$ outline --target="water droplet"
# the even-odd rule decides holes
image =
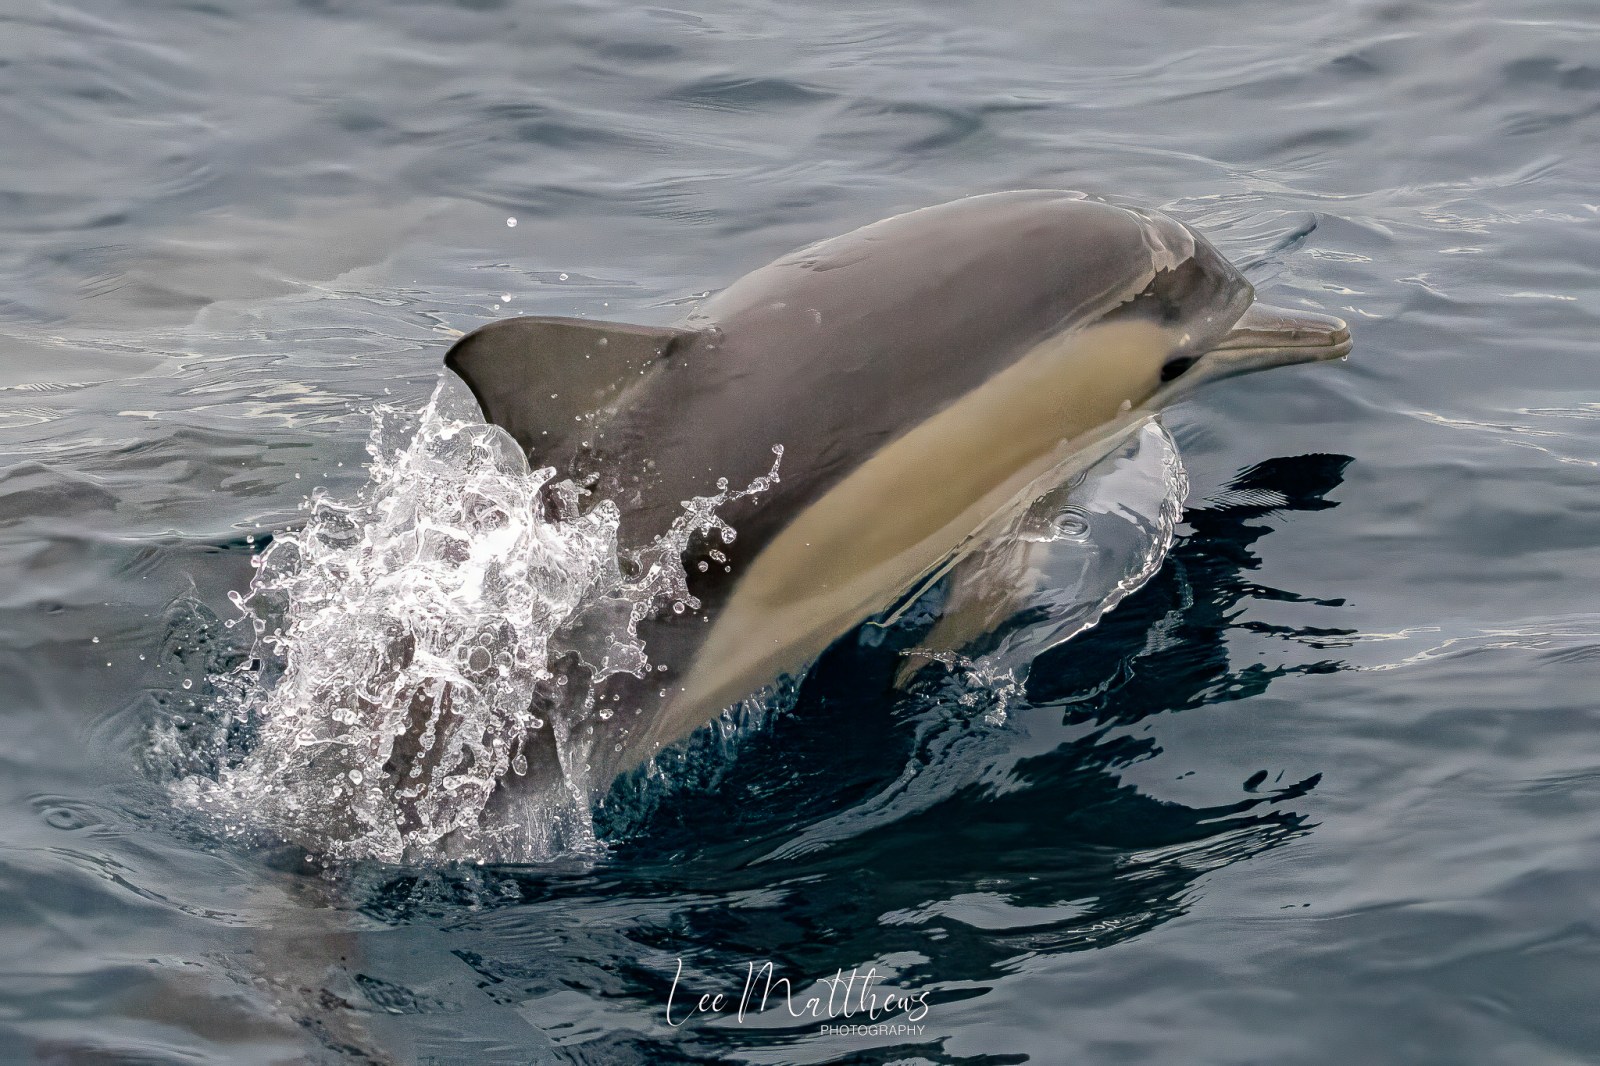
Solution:
[[[569,275],[564,272],[559,273],[559,280],[564,281],[569,280]]]
[[[1052,527],[1059,536],[1074,538],[1081,538],[1088,534],[1090,525],[1087,515],[1077,508],[1067,507],[1056,513],[1051,520]]]
[[[97,636],[91,638],[92,643],[96,644],[100,643],[100,638]]]
[[[682,601],[677,601],[672,604],[672,610],[674,614],[683,614],[686,608],[685,605]]]
[[[185,690],[190,690],[193,686],[193,680],[185,678],[181,683],[181,687]]]
[[[514,228],[517,224],[517,219],[514,217],[508,217],[505,223],[507,227]]]
[[[500,298],[502,303],[507,303],[511,302],[512,298],[511,294],[502,294]]]

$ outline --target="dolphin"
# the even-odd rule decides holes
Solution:
[[[1129,428],[1212,381],[1259,370],[1344,356],[1352,346],[1345,322],[1330,316],[1257,304],[1252,285],[1197,231],[1164,213],[1071,191],[1031,190],[980,195],[901,214],[790,253],[736,280],[671,325],[651,326],[532,315],[492,322],[458,339],[444,361],[470,388],[486,420],[505,429],[539,466],[550,466],[620,507],[623,543],[641,547],[668,530],[690,499],[763,478],[780,448],[779,476],[761,492],[731,496],[718,512],[738,535],[690,542],[682,556],[698,611],[662,612],[637,626],[656,671],[643,678],[619,673],[600,683],[599,696],[622,709],[594,749],[599,786],[713,720],[722,709],[786,674],[796,674],[838,638],[947,569],[995,515],[1102,456]]]

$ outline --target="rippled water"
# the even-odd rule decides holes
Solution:
[[[1570,2],[880,5],[864,10],[737,2],[695,11],[606,4],[308,2],[292,7],[107,0],[91,7],[18,0],[0,20],[0,757],[4,757],[5,1058],[49,1062],[429,1061],[434,1062],[1588,1062],[1600,1055],[1594,1012],[1600,741],[1593,695],[1599,652],[1595,345],[1600,16]],[[897,649],[868,629],[836,646],[767,721],[726,720],[661,781],[600,808],[597,850],[533,865],[347,865],[319,875],[299,852],[250,846],[185,813],[153,766],[152,725],[210,729],[251,561],[315,493],[358,498],[373,404],[418,411],[434,390],[447,333],[516,310],[652,321],[789,248],[910,207],[1016,186],[1082,188],[1159,205],[1208,232],[1276,304],[1306,303],[1350,319],[1358,345],[1349,363],[1272,372],[1214,387],[1166,417],[1192,484],[1176,539],[1154,576],[1087,633],[1041,652],[1024,627],[1001,671],[929,671],[896,698]],[[683,1017],[690,997],[742,990],[749,966],[770,962],[803,1004],[825,978],[869,971],[924,1006],[915,1035],[831,1035],[779,1011]]]

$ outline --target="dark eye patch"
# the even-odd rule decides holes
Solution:
[[[1198,358],[1197,356],[1182,356],[1168,361],[1162,368],[1161,379],[1163,383],[1172,381],[1181,375],[1194,365]]]

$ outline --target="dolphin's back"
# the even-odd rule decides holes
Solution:
[[[606,464],[634,470],[649,461],[650,474],[638,476],[636,495],[625,508],[639,535],[652,536],[672,521],[687,497],[712,492],[719,476],[740,487],[768,469],[773,444],[785,447],[780,484],[761,498],[738,503],[728,516],[739,531],[741,556],[757,552],[786,518],[813,501],[885,445],[985,382],[1045,338],[1093,321],[1147,287],[1155,272],[1192,254],[1189,231],[1172,223],[1159,230],[1148,216],[1073,193],[1039,190],[978,196],[897,216],[799,250],[743,277],[699,307],[682,325],[702,332],[693,343],[680,345],[649,375],[634,385],[602,437]]]

